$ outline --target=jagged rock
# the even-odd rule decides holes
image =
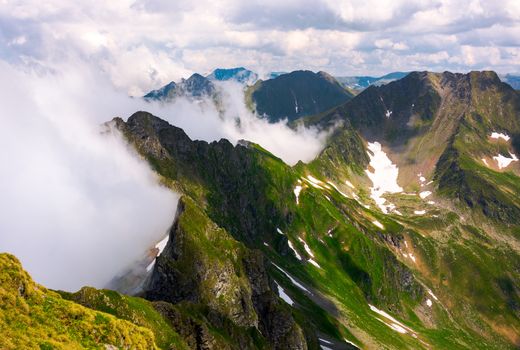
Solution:
[[[275,286],[266,271],[265,260],[262,254],[257,251],[251,251],[244,259],[244,264],[253,291],[252,296],[256,312],[259,316],[260,325],[260,330],[273,345],[274,349],[287,349],[302,350],[307,349],[306,341],[303,333],[301,329],[295,322],[291,315],[290,311],[283,307],[279,298],[277,298],[273,292]]]

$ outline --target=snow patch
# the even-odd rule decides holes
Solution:
[[[308,254],[312,257],[314,258],[315,257],[313,253],[310,249],[306,242],[301,238],[300,237],[298,238],[300,242],[304,245],[304,248],[307,253]]]
[[[430,205],[434,205],[436,203],[433,201],[428,201],[427,203]]]
[[[409,331],[413,333],[415,333],[414,331],[400,322],[384,311],[378,309],[374,306],[370,304],[369,305],[370,309],[374,312],[384,317],[392,322],[393,323],[389,324],[378,318],[377,319],[382,322],[386,324],[391,328],[401,333],[407,333],[407,331]]]
[[[432,192],[430,191],[423,191],[422,193],[421,191],[419,195],[421,199],[424,199],[432,194]]]
[[[158,254],[156,255],[158,256],[163,252],[167,244],[169,239],[169,235],[167,235],[167,236],[158,243],[157,243],[155,247],[159,250]]]
[[[269,247],[269,244],[265,242],[263,242],[263,245],[267,247]]]
[[[390,118],[391,114],[392,116],[393,111],[389,110],[386,110],[385,116],[388,118]]]
[[[433,293],[431,290],[428,290],[428,294],[433,297],[437,302],[438,300],[438,299]]]
[[[299,196],[302,189],[302,186],[298,185],[294,188],[294,192],[296,199],[296,203],[298,206],[299,202]]]
[[[297,287],[306,292],[310,294],[312,294],[308,289],[297,281],[290,275],[280,267],[274,263],[272,263],[276,268],[286,275],[287,278]]]
[[[484,158],[482,158],[483,163],[487,166],[489,167],[489,165],[486,159]]]
[[[373,220],[372,223],[376,226],[382,229],[384,229],[384,228],[383,224],[376,220]]]
[[[290,249],[293,251],[295,255],[298,260],[302,260],[301,256],[298,253],[295,249],[291,241],[289,240],[288,239],[288,244]]]
[[[491,136],[490,137],[494,139],[499,139],[501,138],[506,141],[509,141],[510,137],[504,133],[492,132]]]
[[[147,273],[148,272],[151,271],[155,264],[155,258],[146,268]]]
[[[158,251],[156,257],[160,255],[164,250],[168,242],[169,238],[169,234],[154,246],[156,247],[154,248],[158,249]],[[146,271],[148,272],[152,270],[152,269],[155,264],[156,258],[154,258],[152,262],[146,267]]]
[[[310,259],[307,261],[316,267],[321,269],[321,267],[315,260],[311,259]]]
[[[310,181],[314,183],[319,185],[323,183],[322,181],[317,179],[314,177],[310,175],[309,176],[308,174],[307,179]]]
[[[499,169],[505,168],[509,166],[510,163],[514,161],[518,161],[518,159],[516,155],[512,153],[510,153],[511,158],[506,157],[501,154],[500,154],[497,156],[493,157],[493,159],[497,162]]]
[[[310,176],[306,176],[308,177],[303,179],[310,184],[312,186],[318,189],[324,190],[323,189],[325,188],[321,185],[323,185],[323,182],[317,179],[312,176],[308,175]]]
[[[357,348],[359,348],[356,344],[349,340],[345,338],[342,339],[345,341],[345,342],[354,346]]]
[[[396,193],[404,191],[397,183],[398,173],[398,169],[396,165],[391,162],[391,161],[383,150],[379,142],[368,143],[370,161],[369,165],[373,170],[373,172],[366,170],[367,175],[374,185],[371,189],[371,197],[376,203],[383,213],[388,213],[388,206],[385,205],[386,199],[382,198],[383,193]]]
[[[415,210],[414,213],[416,215],[424,215],[426,212],[426,210]]]
[[[284,233],[278,228],[276,229],[277,231],[280,235],[284,235]]]
[[[330,181],[327,181],[327,183],[331,185],[335,190],[343,196],[347,198],[349,198],[347,194],[346,194],[340,190],[339,189],[335,184]]]
[[[388,326],[394,330],[398,332],[403,334],[407,333],[407,330],[400,326],[400,325],[393,323],[392,323]]]
[[[428,307],[432,307],[432,302],[429,298],[428,300],[427,298],[426,303]]]
[[[289,297],[285,291],[279,284],[275,282],[275,283],[277,286],[279,296],[288,304],[292,306],[293,304],[294,306],[294,301]]]
[[[350,181],[346,180],[345,179],[345,184],[353,189],[355,189],[355,187]]]

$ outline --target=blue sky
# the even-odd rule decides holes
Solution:
[[[106,73],[114,85],[133,94],[138,94],[195,72],[206,73],[216,67],[244,66],[262,73],[300,69],[323,70],[338,75],[380,74],[398,70],[443,70],[462,71],[492,69],[502,73],[520,71],[520,1],[460,0],[389,1],[361,0],[249,0],[205,0],[193,1],[141,0],[133,1],[1,0],[0,5],[0,59],[16,65],[45,70],[58,69],[63,61],[81,60]]]

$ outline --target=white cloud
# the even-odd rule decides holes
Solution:
[[[239,84],[224,83],[226,114],[220,115],[211,103],[199,104],[181,100],[172,105],[149,103],[116,90],[106,75],[81,60],[66,61],[47,70],[27,68],[22,70],[0,61],[2,107],[0,137],[3,141],[0,156],[0,250],[15,254],[37,281],[53,288],[73,290],[85,285],[103,287],[115,276],[144,255],[165,233],[173,221],[178,195],[158,185],[156,176],[142,159],[127,145],[116,131],[106,134],[101,133],[100,124],[117,116],[126,117],[139,110],[147,110],[185,129],[191,138],[212,141],[226,138],[235,143],[242,138],[256,142],[294,165],[299,159],[310,160],[322,149],[326,134],[312,129],[292,130],[283,123],[271,124],[254,116],[245,106],[243,92]]]
[[[94,126],[116,115],[127,116],[137,110],[146,108],[184,128],[191,137],[210,141],[224,137],[234,142],[242,138],[257,142],[291,164],[300,159],[309,160],[319,151],[326,135],[305,129],[294,131],[281,124],[269,124],[255,118],[243,105],[241,92],[227,86],[229,110],[221,117],[211,106],[201,107],[182,100],[171,106],[143,105],[139,99],[128,99],[125,94],[138,95],[195,72],[207,73],[216,67],[245,66],[261,73],[299,69],[324,70],[334,74],[379,74],[394,70],[447,70],[494,69],[500,72],[520,72],[520,1],[475,0],[465,3],[455,0],[340,0],[240,1],[236,0],[202,1],[133,0],[111,1],[20,0],[0,2],[0,93],[2,104],[0,136],[6,146],[1,149],[0,248],[16,252],[39,280],[57,287],[70,288],[85,283],[100,285],[123,264],[135,258],[137,243],[146,245],[150,237],[140,236],[144,232],[163,233],[175,204],[169,195],[154,184],[152,172],[130,154],[119,138],[99,138]],[[121,264],[105,270],[98,267],[112,264],[113,254],[122,254]],[[94,268],[104,272],[98,279],[89,280],[88,274]],[[99,237],[109,233],[114,237],[108,244]],[[95,248],[99,256],[94,260],[88,251]],[[56,267],[52,274],[43,273],[48,266]],[[237,128],[236,117],[240,118],[241,126]],[[164,203],[160,207],[149,203]]]
[[[174,125],[181,128],[193,139],[204,140],[210,142],[224,138],[235,144],[240,140],[247,140],[257,143],[289,164],[294,165],[300,160],[307,162],[312,160],[323,148],[328,133],[312,128],[299,127],[294,130],[288,127],[285,122],[271,123],[254,115],[246,106],[244,102],[244,93],[241,85],[231,82],[223,82],[218,85],[222,92],[224,113],[219,113],[213,103],[209,100],[202,103],[194,103],[184,99],[179,99],[172,103],[165,104],[153,102],[142,108],[150,111]]]
[[[377,74],[398,69],[411,70],[417,67],[445,70],[463,70],[487,68],[492,64],[503,72],[520,70],[518,61],[506,58],[518,48],[518,29],[520,25],[519,5],[517,0],[500,1],[474,0],[463,4],[455,0],[378,1],[372,0],[309,0],[271,1],[203,0],[196,2],[151,0],[104,2],[99,0],[70,2],[59,0],[37,3],[33,0],[23,0],[0,4],[0,46],[3,58],[13,62],[37,60],[42,64],[55,63],[70,55],[81,55],[108,72],[115,83],[133,93],[142,92],[180,78],[192,72],[208,72],[218,66],[246,66],[258,71],[308,69],[329,71],[334,74]],[[467,51],[462,45],[477,50],[491,48],[498,50],[493,60],[474,54],[474,61],[468,60]],[[418,62],[421,57],[427,58],[443,51],[453,58],[439,61],[433,67],[429,60]],[[22,45],[12,45],[22,36],[27,41]],[[397,60],[384,59],[386,53],[397,56]]]
[[[173,221],[177,200],[174,193],[158,185],[156,177],[144,161],[129,148],[118,133],[100,134],[100,122],[113,116],[114,110],[124,110],[122,103],[129,99],[96,82],[94,76],[65,69],[62,74],[37,75],[32,72],[21,72],[0,61],[2,107],[0,137],[3,141],[0,153],[0,251],[14,253],[37,281],[53,288],[73,290],[85,285],[103,287],[114,277],[145,254],[147,249],[163,236]]]

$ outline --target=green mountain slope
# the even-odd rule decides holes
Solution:
[[[439,183],[444,194],[455,194],[458,200],[465,196],[450,188],[450,182],[445,176],[457,176],[452,170],[459,169],[464,157],[493,172],[497,181],[503,177],[496,172],[512,171],[515,175],[520,175],[520,162],[513,162],[506,168],[500,169],[494,157],[501,155],[509,157],[513,154],[519,153],[518,148],[520,125],[520,95],[508,85],[501,82],[495,72],[474,72],[467,74],[413,72],[402,79],[380,87],[370,87],[351,101],[327,113],[311,117],[305,121],[309,124],[328,125],[346,119],[368,140],[381,142],[399,168],[399,181],[407,190],[419,186],[417,173],[429,180],[436,179],[445,179]],[[489,202],[497,193],[470,200],[463,200],[464,206],[472,203],[488,217],[502,217],[491,208],[496,206]],[[510,205],[517,200],[510,198],[502,202],[509,207],[507,216],[510,223],[518,209]],[[490,138],[493,132],[501,133],[505,132],[511,139],[506,142],[500,139]],[[515,186],[511,184],[504,193],[514,194]],[[464,185],[469,187],[473,193],[479,191],[468,181]],[[447,164],[448,160],[455,160],[457,164]],[[448,170],[443,178],[442,168]],[[442,164],[437,165],[443,154]],[[459,172],[459,180],[465,177]],[[451,186],[460,187],[458,183]]]
[[[156,349],[153,333],[147,329],[105,313],[94,311],[64,299],[57,293],[46,289],[32,281],[29,275],[24,271],[16,258],[7,254],[0,254],[0,297],[2,301],[0,305],[0,348],[5,349],[104,349],[109,348]]]
[[[182,131],[146,113],[136,113],[126,122],[115,120],[119,127],[171,186],[184,194],[217,225],[245,244],[243,248],[260,250],[273,263],[266,269],[275,282],[270,287],[271,292],[278,292],[292,308],[293,318],[306,335],[309,349],[316,346],[307,334],[315,334],[320,344],[334,348],[347,348],[351,342],[361,347],[418,348],[506,348],[518,343],[518,275],[515,270],[519,260],[516,241],[503,233],[481,228],[478,221],[461,217],[456,207],[429,204],[417,195],[394,194],[389,197],[403,213],[386,215],[374,206],[366,188],[370,185],[364,173],[368,163],[363,128],[347,118],[341,128],[332,136],[328,146],[315,161],[307,165],[301,163],[292,168],[256,145],[244,142],[234,147],[225,141],[209,143],[189,140]],[[182,260],[166,263],[163,272],[171,268],[182,275],[174,266],[183,260],[182,255],[168,253]],[[426,205],[430,214],[422,216],[413,213]],[[157,298],[168,299],[175,295],[172,290]],[[259,327],[263,336],[269,338],[268,332]],[[197,293],[187,298],[204,298]],[[152,280],[159,277],[154,269]],[[211,287],[203,290],[215,294]],[[158,290],[151,284],[151,291]]]

